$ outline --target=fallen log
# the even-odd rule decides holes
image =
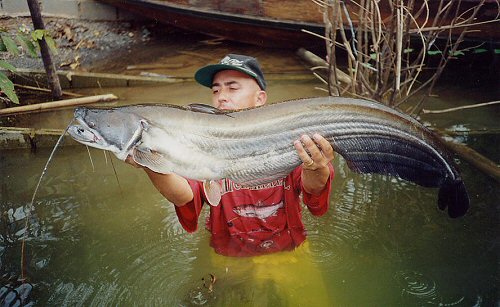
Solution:
[[[462,159],[466,161],[472,165],[485,174],[500,182],[500,166],[494,162],[482,155],[476,151],[465,145],[449,141],[441,137],[446,147],[450,150],[456,153]]]
[[[319,67],[324,68],[324,72],[319,72],[319,75],[323,77],[326,80],[328,80],[327,76],[328,74],[328,68],[329,66],[327,62],[320,57],[309,51],[303,48],[299,48],[296,54],[314,68],[311,69]],[[340,70],[341,69],[336,68],[336,73],[339,81],[346,84],[351,84],[352,81],[349,75]]]
[[[93,103],[114,101],[118,99],[118,97],[112,94],[107,94],[103,95],[100,95],[69,99],[43,103],[22,106],[2,109],[0,111],[0,116],[13,115],[28,113],[40,112],[63,108],[68,107]]]

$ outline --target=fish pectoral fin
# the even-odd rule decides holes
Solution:
[[[132,152],[132,157],[134,161],[140,165],[148,168],[156,172],[166,174],[172,172],[168,169],[168,165],[170,165],[170,161],[167,160],[163,155],[158,152],[147,149],[143,149],[139,147],[135,147]]]
[[[220,202],[221,198],[222,190],[221,185],[217,182],[213,180],[208,180],[210,181],[203,181],[203,186],[205,194],[207,198],[208,203],[212,206],[218,206]]]

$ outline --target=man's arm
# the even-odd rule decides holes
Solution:
[[[191,188],[186,179],[182,177],[175,174],[163,174],[154,172],[147,168],[138,165],[130,156],[124,161],[129,164],[135,167],[144,169],[144,170],[158,191],[167,199],[174,204],[179,207],[184,205],[192,200],[194,196]]]
[[[334,152],[332,147],[328,141],[318,134],[314,134],[312,139],[306,135],[302,136],[301,139],[293,142],[299,156],[303,162],[302,170],[302,184],[305,191],[311,194],[318,195],[323,191],[330,175],[330,170],[328,165],[334,158]]]

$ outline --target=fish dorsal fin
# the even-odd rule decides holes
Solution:
[[[171,171],[169,167],[170,163],[165,157],[158,152],[154,151],[144,148],[139,147],[135,147],[132,152],[132,156],[134,161],[140,165],[148,168],[153,171],[164,174],[171,173]]]
[[[211,114],[225,114],[225,112],[212,106],[204,104],[198,103],[194,103],[190,104],[185,107],[186,109],[191,111],[196,112]]]
[[[221,198],[222,191],[221,185],[217,182],[213,180],[208,180],[210,181],[203,181],[203,186],[205,194],[207,198],[208,203],[212,206],[218,206],[220,202]]]

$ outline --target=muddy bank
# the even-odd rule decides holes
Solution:
[[[67,69],[90,70],[102,60],[111,56],[126,55],[134,45],[143,43],[149,40],[151,36],[151,31],[156,31],[154,23],[118,22],[108,22],[90,21],[60,18],[44,18],[45,25],[56,42],[58,53],[53,55],[54,60],[57,69]],[[0,53],[0,59],[5,60],[18,68],[43,69],[43,64],[41,58],[33,58],[20,46],[21,55],[17,56],[6,53]],[[13,38],[18,33],[30,33],[33,29],[31,18],[25,17],[7,18],[0,19],[0,28],[8,32]]]
[[[192,77],[195,70],[201,66],[218,61],[223,56],[228,53],[240,53],[252,55],[260,59],[264,70],[268,75],[289,73],[311,74],[295,55],[295,50],[286,50],[262,48],[241,43],[230,42],[223,39],[185,31],[151,21],[143,20],[131,22],[107,22],[76,20],[60,18],[44,18],[45,25],[56,41],[58,53],[53,55],[57,70],[98,72],[150,76],[167,76]],[[6,60],[17,68],[36,69],[43,69],[43,64],[41,58],[32,58],[20,47],[21,55],[15,56],[5,52],[0,54],[0,59]],[[0,28],[8,31],[13,38],[19,31],[27,33],[33,30],[31,19],[26,17],[0,19]]]

